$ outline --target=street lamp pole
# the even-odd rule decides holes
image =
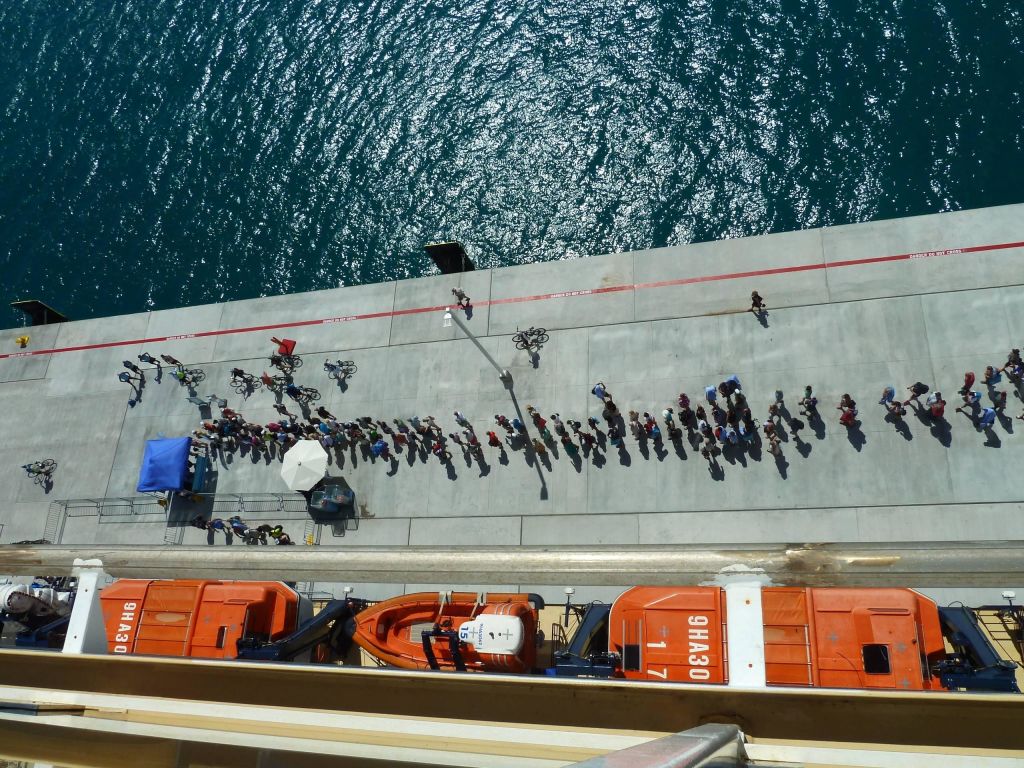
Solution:
[[[512,378],[511,374],[507,369],[503,369],[483,346],[477,338],[460,318],[449,307],[445,309],[444,320],[444,325],[450,326],[453,320],[464,333],[476,346],[483,355],[498,372],[500,378],[503,382],[507,383],[511,382]]]

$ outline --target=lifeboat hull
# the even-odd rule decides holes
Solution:
[[[538,611],[529,594],[520,593],[492,593],[485,595],[457,593],[414,593],[389,599],[366,608],[356,616],[353,641],[367,652],[389,665],[404,669],[431,669],[454,670],[464,666],[469,671],[524,673],[532,671],[536,664]]]

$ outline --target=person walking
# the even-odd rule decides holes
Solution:
[[[849,428],[855,423],[857,414],[856,403],[847,392],[842,397],[837,409],[841,411],[841,415],[839,420],[841,424]]]
[[[169,365],[174,366],[180,368],[184,368],[184,364],[180,361],[173,357],[165,354],[161,354],[160,356],[163,361]]]
[[[511,422],[511,424],[514,430],[519,433],[525,433],[526,429],[525,425],[518,417],[514,417]]]
[[[887,407],[895,399],[895,389],[893,385],[888,385],[883,390],[879,403]]]
[[[980,403],[981,397],[981,393],[978,391],[969,391],[963,394],[963,400],[964,404],[956,409],[957,412],[965,412],[967,409],[976,410]]]
[[[558,413],[550,415],[550,420],[554,427],[555,433],[563,437],[566,433],[565,426]]]
[[[996,417],[996,411],[990,407],[984,407],[982,410],[977,421],[978,428],[983,429],[988,429],[995,423]]]
[[[936,391],[926,399],[926,403],[931,418],[936,421],[941,420],[944,416],[944,410],[946,405],[946,401],[942,397],[940,392]]]
[[[572,460],[579,456],[579,448],[571,439],[567,434],[563,434],[561,438],[561,444],[566,453]]]
[[[1007,402],[1007,391],[995,391],[991,393],[991,399],[995,410],[1000,413],[1004,412]]]
[[[471,304],[471,300],[461,287],[455,287],[451,289],[451,293],[455,296],[458,306],[463,309],[468,308]]]
[[[985,375],[982,383],[991,388],[993,386],[1001,381],[1001,374],[994,366],[988,365],[985,370]]]
[[[639,422],[639,413],[634,410],[630,410],[628,414],[628,426],[633,437],[638,440],[640,439],[643,432]]]
[[[620,448],[622,447],[623,443],[622,437],[619,428],[613,425],[608,428],[607,434],[609,442],[613,447]]]
[[[229,528],[221,518],[212,518],[208,524],[208,529],[212,531],[220,531],[224,532],[226,538],[229,534]]]
[[[716,405],[717,401],[717,388],[713,385],[709,385],[705,387],[705,397],[709,404]]]
[[[533,450],[539,455],[544,455],[547,453],[547,449],[545,445],[542,441],[537,438],[532,438],[532,444]]]
[[[437,456],[442,464],[449,462],[452,457],[452,455],[439,440],[435,440],[430,448],[433,455]]]
[[[813,394],[812,385],[806,385],[803,397],[797,402],[801,409],[800,413],[809,419],[813,419],[817,414],[817,410],[818,398]]]
[[[461,411],[455,410],[457,411],[452,412],[456,422],[459,426],[464,427],[468,426],[469,422]]]
[[[588,417],[587,422],[590,427],[598,434],[603,434],[600,428],[600,423],[596,417]]]
[[[507,417],[501,414],[496,414],[494,418],[496,423],[510,434],[514,431],[512,425]]]
[[[486,433],[488,440],[488,445],[492,447],[496,447],[503,450],[503,444],[494,431],[489,431]]]
[[[964,381],[963,385],[958,392],[960,395],[964,395],[971,390],[971,388],[975,382],[976,378],[974,371],[967,371],[964,375]]]
[[[1006,372],[1010,369],[1021,366],[1024,362],[1019,348],[1014,348],[1010,350],[1005,365],[998,370],[1001,372]]]
[[[919,397],[929,392],[929,386],[921,382],[916,382],[906,388],[911,394],[910,398],[904,401],[904,405],[909,405],[912,401],[916,402],[920,405]]]
[[[756,290],[751,292],[751,307],[749,311],[757,315],[763,314],[767,308],[763,298]]]

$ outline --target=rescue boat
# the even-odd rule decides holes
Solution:
[[[521,593],[506,593],[433,592],[403,595],[370,605],[356,614],[352,640],[363,649],[386,664],[405,669],[442,669],[518,673],[531,672],[536,664],[538,611],[545,606],[540,596]]]

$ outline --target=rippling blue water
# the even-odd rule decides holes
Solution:
[[[76,318],[415,276],[432,270],[420,247],[434,239],[461,239],[483,267],[1021,201],[1024,172],[1024,12],[1020,0],[685,0],[653,2],[626,0],[464,0],[460,2],[275,0],[6,0],[0,6],[0,251],[9,298],[41,297]]]

